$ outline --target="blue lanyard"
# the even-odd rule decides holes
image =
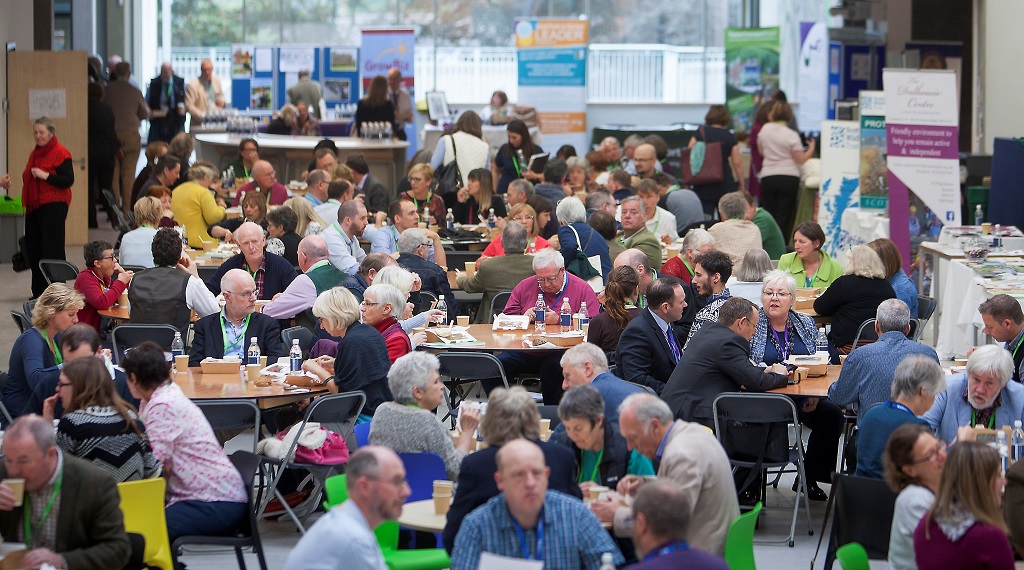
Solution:
[[[538,519],[536,531],[537,540],[536,545],[536,560],[543,560],[544,521],[542,512]],[[532,560],[526,540],[525,532],[513,516],[512,521],[519,538],[524,559],[528,560]]]
[[[893,401],[886,402],[886,406],[891,409],[901,410],[906,412],[916,417],[916,414],[906,406],[900,403]]]
[[[777,332],[769,322],[768,326],[771,331],[776,342],[780,347],[780,351],[781,361],[785,361],[788,356],[788,319],[784,329],[784,336],[781,342]]]
[[[689,550],[689,545],[684,541],[675,541],[677,542],[670,543],[659,549],[651,551],[644,557],[643,562],[647,562],[654,559],[671,553],[677,551],[685,551]]]

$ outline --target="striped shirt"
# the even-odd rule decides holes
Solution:
[[[146,439],[128,426],[123,416],[112,407],[91,406],[86,409],[65,413],[58,424],[56,437],[58,446],[68,453],[86,460],[111,473],[117,482],[133,481],[158,476],[160,465]],[[144,429],[134,412],[128,412],[144,435]]]

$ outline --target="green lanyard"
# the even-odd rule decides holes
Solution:
[[[245,336],[244,332],[247,328],[248,320],[251,315],[247,314],[243,320],[240,327],[243,332],[241,335],[235,338],[234,342],[228,345],[228,340],[226,330],[224,326],[224,320],[226,320],[226,315],[220,319],[220,324],[222,331],[224,350],[225,355],[232,349],[239,345],[243,341]]]
[[[994,409],[988,421],[988,429],[995,429],[995,419],[996,413]],[[976,427],[977,421],[977,411],[972,408],[971,415],[971,427]]]
[[[599,467],[603,458],[603,453],[604,449],[602,448],[598,454],[596,460],[592,474],[588,481],[599,482]],[[581,472],[578,477],[578,482],[581,483],[583,482],[583,473]]]
[[[53,354],[55,364],[62,364],[63,361],[61,353],[59,349],[56,345],[48,336],[47,332],[44,330],[40,330],[41,334],[48,345],[51,349]]]
[[[517,178],[522,178],[522,171],[517,156],[513,150],[512,158],[513,164],[517,174]]]
[[[26,492],[25,497],[23,510],[24,514],[24,524],[25,544],[30,550],[33,546],[32,539],[32,526],[30,518],[31,516],[30,495]],[[45,522],[49,515],[56,499],[62,487],[63,471],[59,473],[55,487],[48,502],[43,511],[38,527],[41,529],[45,526]]]

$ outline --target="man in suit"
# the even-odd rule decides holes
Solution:
[[[271,300],[276,295],[284,291],[297,275],[293,266],[281,256],[265,251],[266,239],[262,227],[252,222],[245,222],[234,232],[234,239],[242,252],[225,261],[214,275],[206,283],[209,290],[215,295],[220,294],[222,281],[227,272],[233,269],[244,269],[256,283],[256,294],[260,300]]]
[[[202,59],[201,64],[201,75],[189,82],[185,92],[185,106],[191,117],[191,128],[195,128],[201,125],[205,115],[214,109],[223,108],[226,103],[222,87],[219,78],[213,75],[213,62],[209,59]]]
[[[164,62],[161,66],[161,74],[151,80],[147,93],[147,104],[151,110],[149,143],[157,141],[170,142],[175,135],[184,131],[185,111],[185,86],[183,77],[175,75],[170,62]]]
[[[646,203],[638,196],[629,196],[621,201],[621,218],[622,232],[619,238],[620,243],[627,249],[635,248],[644,252],[648,259],[649,266],[655,270],[660,270],[662,266],[661,253],[661,244],[657,237],[646,227],[647,216]]]
[[[37,568],[44,564],[71,570],[105,568],[115,569],[124,567],[129,558],[131,548],[125,531],[116,482],[108,473],[86,461],[64,453],[56,446],[54,427],[40,416],[30,415],[17,419],[6,431],[2,446],[5,460],[0,467],[0,478],[24,478],[24,504],[21,495],[16,497],[8,483],[0,483],[0,532],[8,541],[25,543],[29,549],[22,561],[22,567]]]
[[[451,290],[446,271],[429,259],[429,248],[431,241],[426,236],[427,230],[416,228],[411,228],[402,232],[398,239],[397,248],[399,255],[397,259],[399,266],[418,275],[422,283],[421,290],[430,292],[439,299],[443,295],[446,303],[449,316],[453,318],[458,312],[458,304]]]
[[[492,298],[500,291],[511,291],[522,281],[533,275],[533,257],[524,254],[528,239],[527,228],[516,222],[508,222],[502,233],[502,243],[506,248],[506,255],[485,259],[476,273],[472,276],[457,270],[457,284],[466,293],[484,293],[476,317],[475,323],[488,323]]]
[[[445,548],[451,553],[463,519],[472,511],[500,493],[494,476],[497,469],[497,454],[502,445],[519,438],[526,438],[537,444],[543,452],[545,463],[550,469],[548,488],[582,499],[582,493],[577,481],[578,469],[573,453],[568,447],[539,440],[539,427],[540,417],[532,397],[521,387],[517,386],[510,389],[499,388],[492,391],[488,401],[487,414],[481,418],[480,432],[486,434],[487,447],[466,456],[460,468],[454,499],[448,514],[443,536]]]
[[[714,421],[712,402],[719,394],[744,389],[750,392],[762,392],[787,386],[788,378],[785,365],[776,364],[766,368],[755,366],[750,360],[750,340],[754,335],[758,317],[758,308],[746,299],[736,297],[728,300],[721,306],[717,322],[704,326],[693,338],[667,383],[661,395],[677,418],[713,427]]]
[[[679,279],[672,277],[661,277],[653,281],[647,291],[647,306],[638,317],[633,319],[623,331],[617,351],[616,362],[628,381],[650,387],[660,394],[679,360],[685,334],[675,322],[681,319],[687,305],[685,287]]]
[[[349,154],[344,161],[352,172],[356,195],[364,195],[363,199],[366,209],[372,214],[383,211],[387,211],[392,199],[391,193],[385,185],[370,174],[368,165],[363,154]]]
[[[308,105],[310,113],[318,119],[321,119],[319,107],[322,92],[319,84],[311,79],[311,73],[309,69],[300,69],[298,73],[298,82],[287,90],[289,102],[293,105],[303,102]]]
[[[657,471],[657,480],[670,482],[682,493],[690,507],[690,520],[698,522],[689,526],[683,536],[692,548],[719,555],[724,552],[726,537],[732,523],[740,514],[729,460],[724,450],[711,431],[698,424],[673,419],[672,414],[665,402],[651,394],[636,394],[627,398],[620,408],[619,429],[630,449],[635,449],[652,461]],[[622,537],[629,536],[633,522],[631,509],[619,501],[594,501],[590,507],[602,522],[613,523],[614,535]],[[620,495],[636,495],[648,480],[635,475],[627,475],[618,482],[617,491]]]
[[[249,344],[255,337],[262,356],[268,356],[268,362],[276,362],[279,357],[287,355],[276,319],[255,311],[256,285],[251,275],[246,271],[236,268],[226,272],[220,280],[220,287],[225,299],[224,309],[220,312],[201,319],[194,324],[194,336],[189,355],[189,367],[197,367],[205,357],[217,358],[234,357],[244,361]]]

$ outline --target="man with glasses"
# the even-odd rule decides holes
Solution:
[[[265,250],[266,240],[262,227],[252,222],[245,222],[234,233],[235,242],[242,252],[226,260],[212,277],[206,281],[207,286],[214,295],[220,294],[222,278],[231,270],[240,269],[249,274],[256,284],[256,296],[261,300],[271,300],[276,295],[283,292],[297,276],[294,267],[282,257]]]
[[[636,172],[636,176],[642,180],[650,178],[658,171],[657,167],[658,161],[655,146],[646,143],[638,146],[634,152],[634,160]]]
[[[368,215],[365,207],[360,200],[348,200],[339,207],[337,215],[337,221],[324,229],[321,235],[325,239],[330,255],[330,261],[333,266],[349,275],[353,275],[357,272],[359,265],[366,255],[359,242],[359,238],[364,234],[368,224]]]
[[[254,163],[251,171],[252,181],[239,188],[234,206],[240,206],[245,195],[250,192],[256,191],[262,194],[268,206],[281,205],[288,199],[287,189],[276,180],[276,173],[272,164],[264,160],[259,160]]]
[[[481,263],[473,277],[456,269],[458,286],[467,293],[484,293],[476,316],[475,323],[488,323],[492,298],[499,292],[511,290],[524,280],[533,275],[532,257],[524,254],[527,246],[528,234],[526,227],[518,222],[512,220],[506,224],[501,236],[501,242],[506,249],[504,255],[487,259]]]
[[[325,204],[328,198],[327,193],[327,189],[331,181],[330,175],[327,171],[318,169],[310,172],[306,179],[307,189],[305,197],[314,209]]]
[[[397,244],[399,236],[408,229],[418,227],[419,215],[413,202],[406,199],[399,199],[390,203],[387,209],[387,214],[390,221],[390,226],[382,228],[374,234],[371,245],[371,252],[381,252],[395,255],[398,251]],[[447,266],[446,257],[439,235],[434,231],[425,230],[425,236],[431,242],[427,259],[440,266]]]
[[[352,453],[345,466],[348,499],[330,510],[311,527],[290,552],[284,566],[285,570],[308,570],[344,568],[354,570],[383,570],[387,568],[373,529],[383,522],[397,519],[401,514],[404,503],[411,493],[402,461],[393,450],[379,446],[365,446]]]
[[[420,290],[428,292],[439,298],[444,295],[449,318],[453,321],[458,311],[458,304],[451,290],[446,271],[437,264],[429,260],[429,253],[432,243],[427,237],[427,230],[416,228],[411,228],[402,232],[398,239],[397,248],[399,254],[397,259],[399,266],[419,276],[422,284]]]
[[[268,362],[276,362],[279,357],[288,355],[281,337],[279,325],[275,319],[255,311],[256,294],[256,283],[247,271],[235,268],[227,271],[220,280],[220,289],[224,295],[225,305],[222,311],[200,319],[194,326],[194,336],[189,355],[189,367],[197,367],[205,357],[220,358],[233,357],[243,361],[252,338],[256,338],[262,356],[268,356]]]

